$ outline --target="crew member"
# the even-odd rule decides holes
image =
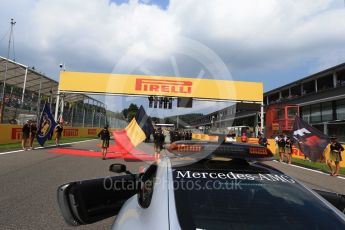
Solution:
[[[332,136],[331,138],[330,149],[330,157],[327,163],[330,169],[330,175],[333,176],[338,176],[339,174],[339,164],[342,159],[341,152],[345,150],[339,142],[337,142],[337,138],[336,136]],[[335,172],[333,171],[332,162],[333,160],[335,163]]]
[[[274,139],[275,143],[275,153],[279,155],[279,146],[278,145],[279,135],[277,135],[277,137],[276,135]]]
[[[35,122],[33,120],[30,125],[30,146],[33,151],[34,147],[34,144],[33,146],[34,140],[37,134],[37,130],[38,130]]]
[[[246,143],[248,139],[246,133],[242,133],[241,140],[241,142]]]
[[[181,135],[180,133],[181,139],[182,140],[186,140],[186,132],[182,130],[181,131]]]
[[[289,164],[291,164],[292,154],[293,150],[292,152],[292,146],[293,144],[291,139],[288,135],[285,140],[285,153],[287,157],[288,163]]]
[[[160,157],[160,153],[163,148],[164,143],[165,139],[165,137],[160,127],[154,134],[154,147],[155,155],[155,159],[158,159]]]
[[[188,131],[188,140],[192,140],[192,131],[190,131],[192,130]]]
[[[30,122],[28,119],[24,125],[23,124],[22,131],[22,149],[26,151],[27,150],[27,146],[30,135]]]
[[[259,144],[267,148],[267,147],[269,144],[267,138],[262,134],[260,134],[259,139]]]
[[[102,149],[102,159],[105,160],[106,158],[107,151],[109,146],[110,137],[110,133],[108,129],[108,126],[106,126],[98,133],[98,137],[100,137],[102,141],[101,145]]]
[[[56,126],[55,129],[55,135],[56,133],[55,142],[56,146],[59,146],[61,137],[62,135],[63,128],[60,122],[58,121]]]
[[[178,130],[175,130],[174,133],[173,137],[174,141],[175,143],[175,141],[179,141],[180,139],[180,135]]]
[[[279,155],[280,157],[279,161],[282,162],[284,158],[285,148],[285,139],[283,135],[279,135],[278,138],[277,142],[279,151]]]

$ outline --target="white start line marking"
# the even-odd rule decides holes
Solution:
[[[67,145],[80,143],[85,142],[96,140],[97,139],[90,139],[92,140],[88,140],[73,142],[60,144],[59,146],[62,146]],[[24,150],[20,149],[22,150],[17,150],[5,152],[0,153],[0,155],[4,155],[12,153],[24,152],[25,150]],[[35,147],[35,149],[33,150],[40,149],[48,148],[52,147],[56,147],[55,143],[54,145],[50,145],[42,147],[41,146],[39,147]],[[31,150],[26,150],[28,151],[33,151]]]

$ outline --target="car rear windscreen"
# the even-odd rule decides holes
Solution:
[[[182,229],[203,229],[207,230],[216,229],[333,229],[345,229],[345,222],[334,212],[326,205],[311,193],[291,178],[282,174],[243,172],[227,170],[214,170],[210,169],[206,170],[175,168],[173,171],[175,199],[177,214]]]

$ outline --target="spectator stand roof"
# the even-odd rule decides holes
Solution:
[[[11,60],[7,60],[6,58],[0,56],[0,80],[2,84],[4,82],[5,74],[5,66],[7,61],[7,71],[6,84],[29,90],[33,92],[37,92],[39,91],[43,94],[50,94],[51,92],[56,94],[58,86],[58,82],[53,80],[38,72],[34,70],[34,67],[30,68],[25,65]]]
[[[23,89],[22,100],[24,100],[24,95],[26,90],[33,92],[38,92],[42,95],[57,95],[58,91],[58,82],[35,70],[34,67],[30,67],[25,65],[8,59],[0,56],[0,83],[2,86],[5,79],[5,75],[6,63],[7,61],[7,68],[6,85],[15,86]],[[84,94],[64,94],[64,101],[69,102],[83,101],[87,99],[93,102],[104,107],[104,103]],[[0,99],[2,95],[2,91],[0,97]]]

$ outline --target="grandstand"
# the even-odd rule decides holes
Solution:
[[[49,103],[53,115],[55,113],[57,93],[59,83],[43,74],[36,71],[34,67],[29,67],[25,65],[5,58],[0,56],[0,100],[1,106],[4,106],[0,121],[4,124],[21,124],[28,119],[38,119],[45,103]],[[84,127],[101,127],[107,124],[114,128],[121,128],[125,126],[126,122],[118,118],[117,114],[111,111],[107,110],[104,103],[84,94],[67,94],[59,96],[63,98],[64,107],[63,116],[65,126]],[[3,93],[3,88],[5,77],[5,71],[7,63],[7,71],[5,85],[5,92]]]

